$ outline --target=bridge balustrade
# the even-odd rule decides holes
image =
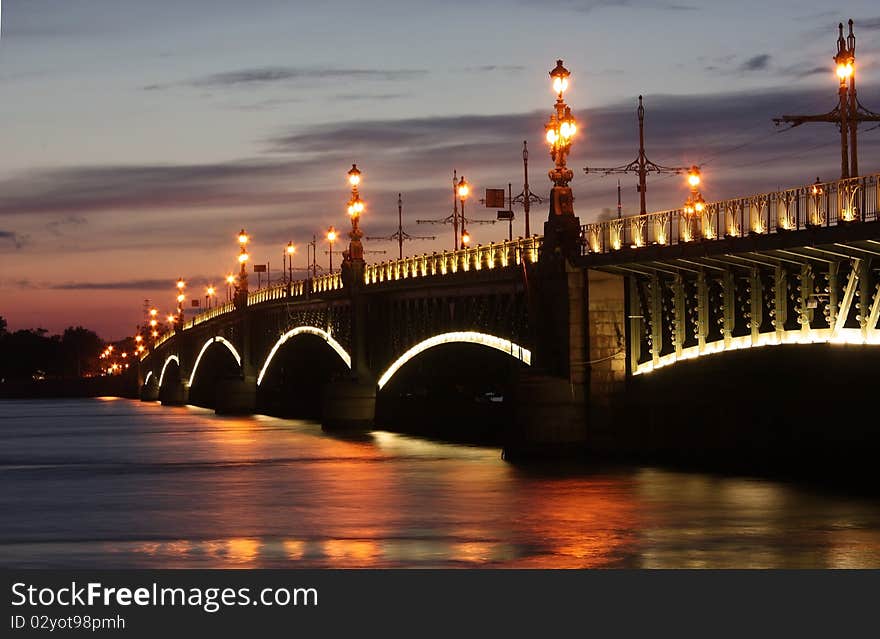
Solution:
[[[541,238],[537,236],[528,238],[476,246],[457,251],[445,251],[367,265],[364,276],[366,285],[398,280],[504,267],[514,264],[533,263],[538,261],[538,253],[541,243]]]
[[[667,245],[701,240],[708,241],[726,238],[777,233],[794,230],[880,220],[880,173],[867,176],[814,184],[773,192],[708,203],[702,214],[694,217],[686,216],[681,208],[627,217],[583,225],[581,231],[582,254],[608,253],[625,248],[637,249],[649,245]]]
[[[220,315],[233,311],[235,307],[233,302],[228,302],[226,303],[206,310],[194,316],[192,319],[185,323],[183,329],[186,330]]]

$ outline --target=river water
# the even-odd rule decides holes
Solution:
[[[680,472],[648,467],[520,467],[501,461],[499,449],[456,445],[379,431],[352,439],[324,434],[317,423],[258,416],[231,419],[197,407],[168,407],[121,399],[0,401],[0,567],[154,567],[158,568],[285,567],[880,567],[880,501],[825,492],[771,480]]]

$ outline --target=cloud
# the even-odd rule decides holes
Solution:
[[[768,70],[771,57],[769,54],[759,54],[748,59],[739,66],[739,72],[747,72]]]
[[[614,8],[619,9],[648,9],[678,11],[688,11],[697,10],[696,6],[659,0],[541,0],[540,4],[542,7],[551,4],[559,6],[583,13],[588,13],[600,9]],[[535,0],[523,0],[529,4],[533,4]]]
[[[525,71],[526,67],[523,65],[510,65],[488,64],[490,65],[471,66],[463,68],[467,72],[516,72]]]
[[[871,31],[880,30],[880,16],[876,17],[868,18],[854,21],[854,31],[858,31],[862,30]]]
[[[380,94],[358,93],[345,93],[336,95],[331,98],[335,100],[352,101],[382,101],[408,98],[413,95],[410,93],[384,93]]]
[[[53,234],[58,236],[62,235],[65,227],[75,227],[83,225],[87,223],[86,218],[80,215],[70,214],[58,220],[52,221],[46,224],[46,229]]]
[[[21,249],[24,245],[28,243],[30,239],[30,235],[22,235],[12,231],[0,230],[0,241],[5,241],[10,243],[16,249]]]
[[[308,236],[337,219],[346,198],[344,174],[353,160],[366,171],[365,193],[370,209],[363,222],[368,233],[395,226],[397,192],[403,192],[407,219],[446,217],[451,205],[448,185],[454,167],[480,189],[522,183],[521,141],[530,140],[533,190],[540,190],[548,160],[541,137],[546,111],[519,113],[350,121],[282,131],[263,141],[267,151],[262,157],[194,165],[103,165],[32,171],[0,181],[0,216],[15,217],[17,231],[35,232],[48,226],[20,227],[38,215],[53,216],[49,225],[88,218],[95,229],[111,227],[112,237],[100,235],[102,243],[137,251],[160,244],[168,250],[214,247],[244,220],[264,239],[282,231],[293,238]],[[773,126],[771,119],[786,113],[821,113],[833,106],[835,95],[824,90],[790,89],[777,91],[704,95],[649,95],[645,97],[647,150],[650,160],[671,167],[707,162],[713,167],[707,178],[706,198],[730,197],[803,182],[808,175],[834,178],[837,140],[832,125],[807,125],[789,132]],[[585,221],[616,198],[616,182],[581,172],[583,166],[614,166],[632,161],[636,154],[637,135],[634,100],[575,113],[581,125],[569,163],[576,171],[574,185],[580,214]],[[648,205],[662,209],[678,200],[679,180],[650,178]],[[864,161],[870,158],[880,135],[866,131],[860,141]],[[90,232],[67,250],[88,251],[97,241]],[[628,195],[636,178],[630,175],[622,178]],[[93,219],[93,215],[119,212],[127,215]],[[866,104],[871,104],[874,96],[862,94]]]
[[[278,191],[264,188],[265,182],[277,178],[287,178],[309,165],[304,161],[266,161],[242,160],[236,162],[190,165],[101,165],[30,171],[19,176],[0,181],[0,215],[66,214],[68,223],[89,212],[218,207],[232,208],[284,202]]]
[[[142,279],[135,280],[108,282],[83,282],[71,281],[49,285],[46,287],[53,290],[146,290],[167,289],[170,285],[168,279]],[[203,280],[206,278],[192,278],[192,280]]]
[[[358,68],[316,67],[277,67],[258,67],[217,73],[166,84],[153,84],[142,87],[146,90],[158,90],[178,86],[185,86],[204,89],[223,88],[247,88],[259,85],[282,84],[292,84],[304,81],[341,80],[345,81],[360,80],[395,81],[409,80],[429,73],[423,69],[380,69]]]

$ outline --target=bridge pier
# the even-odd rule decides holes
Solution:
[[[375,382],[362,381],[358,379],[342,379],[329,383],[326,387],[323,399],[322,416],[322,428],[326,431],[366,430],[373,428],[375,417],[377,387]]]
[[[176,406],[188,404],[189,389],[187,385],[183,380],[178,381],[170,381],[159,391],[158,395],[162,405]]]
[[[234,377],[218,380],[215,401],[215,413],[222,415],[249,415],[254,413],[256,409],[257,385],[256,376],[252,377]]]
[[[158,383],[149,383],[141,386],[139,396],[141,401],[148,402],[154,402],[159,400],[159,388]]]
[[[566,380],[526,370],[517,382],[514,401],[514,418],[504,436],[503,453],[505,459],[512,460],[543,458],[575,457],[584,453],[588,440],[587,413],[583,386],[574,384]]]

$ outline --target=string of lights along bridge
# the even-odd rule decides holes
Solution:
[[[317,265],[318,234],[307,243],[308,277],[294,279],[295,242],[280,244],[287,276],[270,283],[268,269],[248,269],[252,239],[244,227],[237,236],[239,268],[226,276],[226,299],[220,301],[213,285],[203,293],[207,306],[191,318],[185,317],[186,279],[176,281],[177,304],[164,326],[158,308],[148,308],[136,354],[143,398],[172,403],[195,401],[223,412],[253,412],[258,403],[284,401],[284,350],[305,340],[324,342],[328,370],[336,369],[323,396],[322,422],[327,428],[372,425],[377,401],[407,370],[406,363],[444,345],[462,343],[502,352],[529,374],[515,396],[541,406],[543,411],[516,410],[516,434],[523,440],[581,441],[585,436],[581,405],[612,407],[631,378],[689,359],[740,349],[792,343],[880,343],[880,236],[878,174],[844,175],[836,181],[811,181],[786,189],[720,201],[705,197],[707,177],[699,164],[667,168],[682,175],[687,194],[677,208],[582,224],[575,211],[568,158],[582,128],[565,98],[574,74],[559,59],[548,75],[555,99],[543,132],[550,156],[548,206],[542,233],[500,242],[475,243],[469,202],[474,188],[462,174],[454,177],[453,215],[440,221],[453,226],[453,249],[403,257],[403,219],[399,203],[398,259],[366,262],[361,223],[369,217],[365,168],[353,163],[347,173],[349,228],[345,248],[333,250],[344,234],[332,226],[326,233],[331,267],[321,274]],[[850,98],[855,72],[854,37],[837,52],[848,97],[837,106],[846,130],[848,166],[855,166],[852,127],[868,118]],[[635,162],[622,168],[638,172],[641,187],[652,166],[644,153],[644,130],[640,129],[640,152]],[[266,272],[267,286],[251,290],[249,276]],[[525,164],[522,206],[533,200]],[[600,421],[614,412],[610,409],[590,415]],[[108,370],[120,362],[108,353]]]

